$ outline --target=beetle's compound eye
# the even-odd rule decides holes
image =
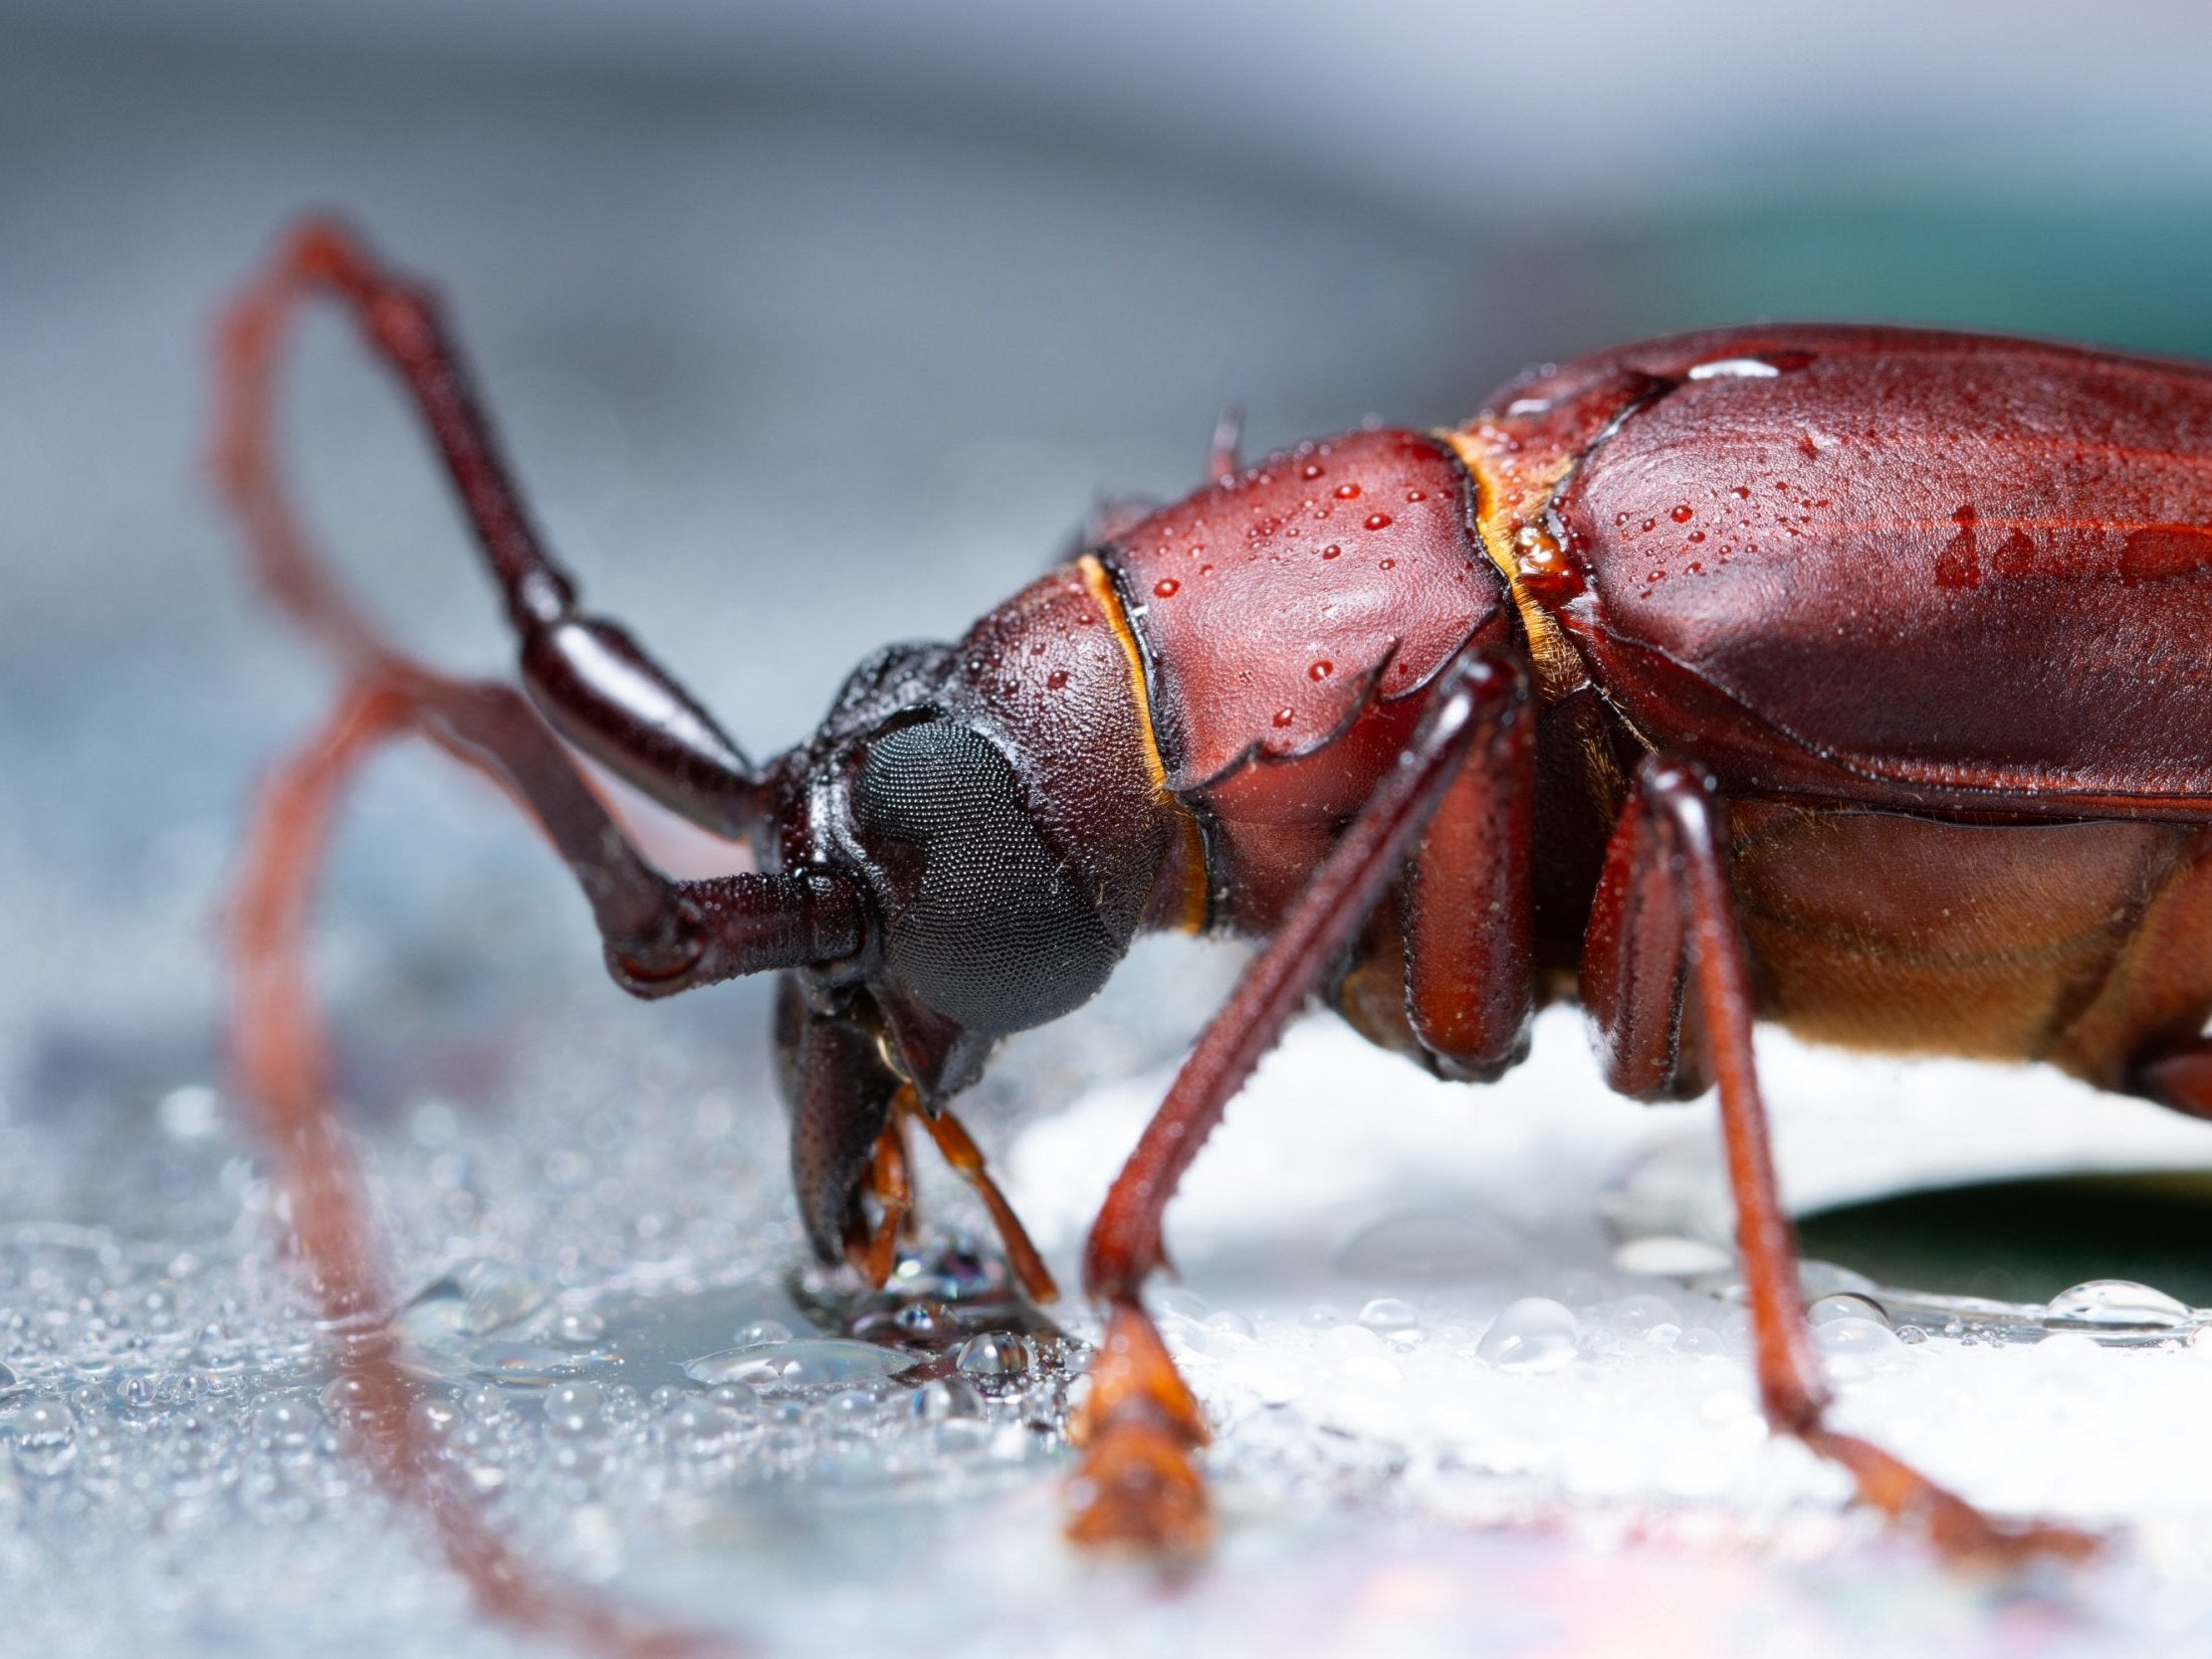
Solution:
[[[855,827],[891,891],[885,901],[884,961],[892,976],[937,1010],[975,1031],[1008,1032],[1047,1022],[1083,1003],[1103,985],[1120,955],[1091,903],[1033,825],[1017,775],[999,749],[965,726],[935,719],[895,729],[871,741],[852,797]]]

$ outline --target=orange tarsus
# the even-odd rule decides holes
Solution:
[[[1070,1427],[1071,1438],[1086,1451],[1072,1493],[1075,1507],[1066,1534],[1080,1546],[1124,1549],[1167,1558],[1187,1558],[1203,1552],[1212,1539],[1211,1502],[1191,1454],[1212,1440],[1201,1408],[1173,1362],[1152,1320],[1136,1302],[1116,1300],[1109,1309],[1105,1333],[1091,1374],[1091,1390]]]
[[[895,1101],[871,1157],[867,1180],[880,1208],[876,1225],[847,1242],[848,1260],[870,1288],[879,1290],[887,1284],[895,1267],[899,1242],[905,1235],[914,1210],[910,1163],[901,1113]],[[912,1091],[901,1089],[901,1100]]]
[[[973,1186],[991,1215],[1012,1269],[1026,1296],[1035,1303],[1048,1304],[1059,1300],[1058,1286],[1015,1212],[989,1171],[983,1153],[963,1125],[944,1107],[932,1115],[916,1107],[912,1109],[950,1166]],[[911,1092],[902,1091],[902,1101]]]

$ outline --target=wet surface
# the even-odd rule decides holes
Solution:
[[[18,237],[0,271],[0,1568],[11,1653],[469,1655],[551,1651],[482,1619],[414,1517],[394,1512],[350,1458],[349,1401],[219,1050],[218,904],[251,781],[329,694],[321,668],[249,607],[198,476],[205,318],[288,212],[335,200],[448,284],[552,530],[587,580],[763,751],[804,729],[854,659],[889,637],[951,634],[1057,551],[1095,488],[1183,488],[1219,401],[1241,395],[1265,442],[1391,416],[1446,420],[1530,346],[1476,251],[1386,214],[1051,150],[1029,153],[562,84],[474,88],[155,54],[130,62],[0,60],[7,111],[50,162],[0,183]],[[881,1303],[805,1276],[768,1074],[766,988],[738,985],[643,1009],[605,985],[575,898],[501,802],[418,754],[375,766],[341,835],[316,957],[429,1440],[503,1533],[566,1577],[785,1654],[1703,1653],[2088,1655],[2212,1637],[2212,1448],[2198,1426],[2209,1369],[2189,1325],[2132,1292],[2091,1297],[2033,1344],[1911,1324],[1853,1279],[1817,1283],[1841,1416],[1996,1507],[2129,1528],[2107,1564],[2021,1590],[1950,1576],[1844,1506],[1841,1480],[1758,1422],[1739,1309],[1713,1267],[1710,1123],[1605,1099],[1570,1020],[1546,1021],[1532,1065],[1481,1094],[1432,1084],[1320,1019],[1303,1027],[1236,1108],[1172,1220],[1162,1326],[1216,1421],[1219,1551],[1188,1578],[1075,1559],[1057,1536],[1087,1316],[1009,1307],[988,1256],[921,1258]],[[2138,1166],[2203,1162],[2208,1133],[2011,1072],[1844,1064],[1768,1043],[1790,1180],[1808,1204],[1867,1199],[1935,1161],[1944,1180],[2045,1171],[2125,1144]],[[1066,1284],[1087,1217],[1234,955],[1171,946],[1142,951],[1096,1006],[1010,1049],[967,1115]],[[361,583],[427,654],[477,668],[503,660],[492,609],[406,423],[334,328],[311,329],[288,419],[313,500]],[[983,1219],[925,1155],[924,1211],[957,1235]],[[2134,1259],[2073,1269],[2196,1295]],[[702,856],[656,825],[661,857]]]

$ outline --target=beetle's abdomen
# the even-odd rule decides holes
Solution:
[[[1345,732],[1366,707],[1403,698],[1428,683],[1465,640],[1500,615],[1502,589],[1472,531],[1472,491],[1466,472],[1443,445],[1423,433],[1386,430],[1354,433],[1280,454],[1142,521],[1103,553],[1143,647],[1171,789],[1201,791],[1255,758],[1272,762],[1314,752]]]
[[[2197,809],[2212,790],[2212,372],[2193,366],[2021,341],[1887,329],[1801,328],[1663,342],[1613,354],[1602,367],[1652,377],[1611,433],[1594,436],[1551,504],[1565,567],[1534,585],[1616,705],[1649,741],[1698,754],[1737,789],[1798,789],[1894,803],[2083,815],[2104,803],[2124,810]]]

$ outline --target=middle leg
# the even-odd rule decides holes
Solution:
[[[2098,1547],[2093,1536],[2053,1524],[2000,1524],[1883,1449],[1826,1425],[1832,1398],[1814,1350],[1800,1281],[1795,1230],[1782,1204],[1753,1055],[1754,996],[1728,873],[1725,809],[1703,769],[1656,755],[1643,762],[1608,855],[1591,929],[1583,985],[1601,1050],[1617,1087],[1628,1079],[1652,1094],[1677,1092],[1684,1078],[1710,1074],[1717,1086],[1728,1179],[1736,1207],[1739,1256],[1749,1298],[1759,1393],[1768,1423],[1849,1470],[1864,1500],[1895,1519],[1923,1525],[1938,1548],[1951,1556],[2012,1561],[2042,1554],[2079,1558]]]

